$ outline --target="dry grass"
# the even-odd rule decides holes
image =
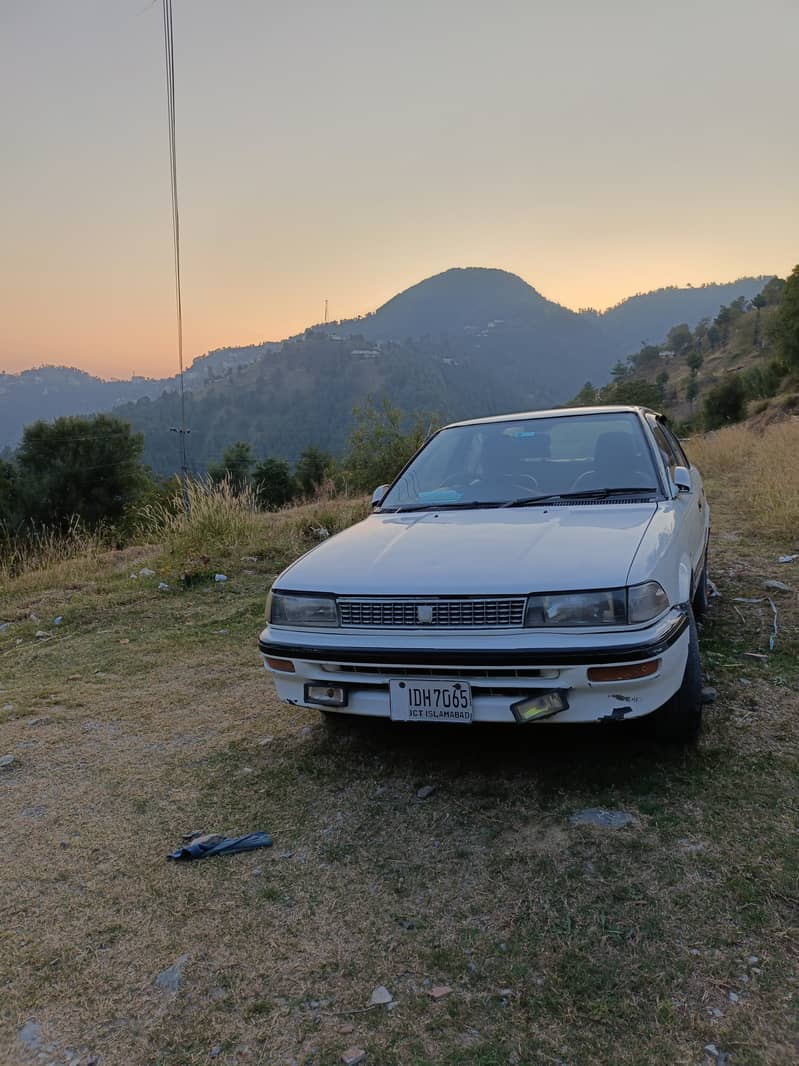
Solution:
[[[20,532],[6,533],[0,528],[0,588],[23,574],[40,575],[56,570],[61,576],[71,569],[78,574],[91,571],[99,555],[108,550],[108,536],[105,531],[89,531],[76,516],[65,530],[56,530],[51,527],[31,525]]]
[[[367,1066],[508,1066],[698,1064],[709,1041],[732,1053],[731,1066],[777,1066],[798,1058],[796,790],[799,776],[796,597],[779,596],[781,631],[777,653],[762,661],[744,655],[763,648],[767,631],[756,609],[735,613],[734,596],[757,596],[775,554],[769,544],[750,539],[744,560],[735,531],[737,496],[721,490],[715,504],[712,574],[722,593],[701,636],[708,680],[720,690],[697,751],[663,753],[633,731],[395,729],[372,723],[353,730],[328,730],[313,713],[279,705],[254,649],[267,585],[287,559],[366,511],[366,501],[323,502],[264,517],[235,541],[221,538],[229,581],[157,592],[159,574],[130,580],[145,548],[103,556],[90,586],[6,591],[1,609],[19,619],[0,638],[0,753],[14,753],[18,765],[0,772],[0,814],[9,846],[0,870],[0,1062],[32,1065],[197,1066],[205,1063],[332,1066],[352,1043],[368,1049]],[[163,860],[183,832],[197,828],[234,833],[266,828],[276,839],[271,850],[179,867]],[[618,832],[573,828],[568,816],[578,808],[603,805],[630,811],[637,824]],[[46,639],[37,639],[25,612],[60,605],[65,621]],[[176,994],[157,989],[154,977],[185,954],[183,976]],[[365,1010],[378,983],[391,989],[397,1008]],[[18,1034],[29,1020],[42,1028],[38,1049],[27,1049]],[[438,1004],[427,993],[434,983],[454,990]],[[423,802],[415,792],[429,782],[438,790]]]
[[[711,502],[715,490],[734,496],[737,512],[751,533],[795,541],[799,532],[799,422],[787,421],[768,425],[761,434],[745,426],[732,426],[704,436],[692,438],[688,444],[691,459],[697,463],[707,482]]]

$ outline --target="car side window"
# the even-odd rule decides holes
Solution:
[[[670,476],[673,480],[676,466],[681,465],[676,453],[672,447],[668,439],[663,431],[663,427],[656,420],[652,419],[649,423],[653,436],[660,452],[663,460],[669,471]]]
[[[679,441],[667,423],[663,422],[659,422],[658,424],[669,442],[678,459],[678,465],[682,465],[689,470],[691,465]]]

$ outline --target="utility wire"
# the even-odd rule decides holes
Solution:
[[[162,0],[164,32],[168,120],[171,188],[173,241],[180,387],[180,405],[181,421],[177,430],[180,443],[181,477],[185,508],[189,510],[188,477],[188,466],[186,448],[185,402],[184,381],[180,246],[180,229],[177,179],[174,62],[172,0]]]

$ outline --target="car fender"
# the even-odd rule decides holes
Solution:
[[[692,568],[691,558],[696,552],[686,540],[687,531],[685,524],[680,521],[681,514],[676,501],[667,500],[659,503],[657,510],[641,540],[628,572],[628,585],[635,585],[651,580],[657,580],[666,592],[672,605],[689,602],[691,596]]]

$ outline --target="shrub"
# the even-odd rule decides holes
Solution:
[[[743,418],[745,413],[746,397],[743,382],[740,374],[731,374],[709,391],[705,398],[704,405],[704,420],[705,428],[710,430],[739,421]]]

